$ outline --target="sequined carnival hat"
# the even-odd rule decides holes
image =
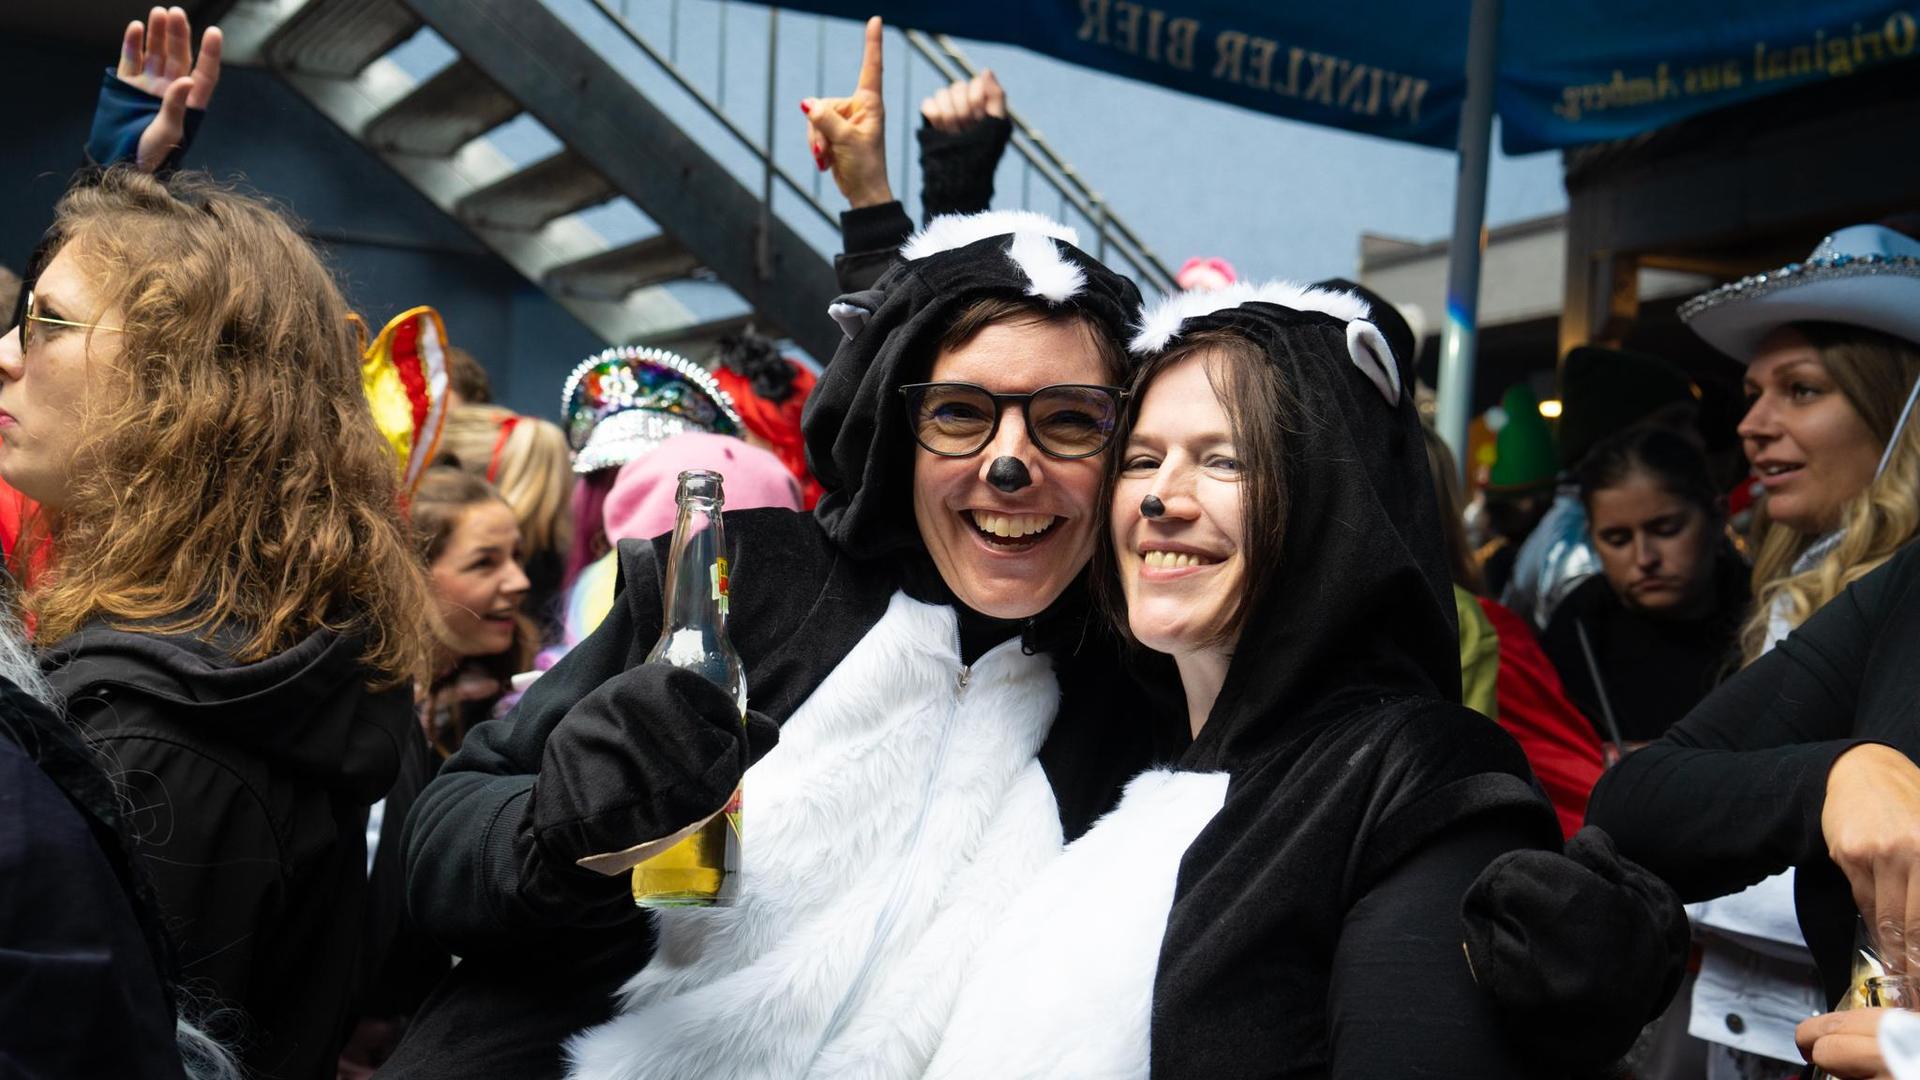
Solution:
[[[581,362],[566,379],[562,396],[562,409],[568,441],[574,452],[573,471],[582,475],[621,465],[647,453],[672,436],[692,431],[738,436],[744,424],[731,399],[706,369],[688,358],[665,350],[632,346],[605,349]]]
[[[1773,329],[1797,321],[1835,322],[1869,328],[1920,344],[1920,242],[1880,225],[1858,225],[1840,229],[1823,239],[1806,260],[1731,282],[1686,301],[1677,311],[1682,320],[1707,343],[1744,364],[1751,360],[1761,340]]]

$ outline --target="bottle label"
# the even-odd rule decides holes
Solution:
[[[723,616],[729,614],[729,582],[727,560],[720,556],[710,568],[710,574],[712,590],[712,598],[716,604],[717,611]]]

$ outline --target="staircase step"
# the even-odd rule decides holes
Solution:
[[[310,0],[274,32],[263,48],[271,66],[295,73],[337,78],[353,78],[375,60],[415,34],[423,24],[420,18],[396,0]]]
[[[668,236],[661,234],[553,268],[544,276],[548,287],[566,295],[590,299],[617,300],[640,288],[686,278],[701,265],[700,260]]]
[[[517,102],[464,56],[421,84],[369,123],[363,137],[376,148],[389,152],[438,157],[448,156],[465,144],[512,118],[522,110]]]
[[[608,201],[619,194],[607,178],[589,165],[576,150],[566,149],[459,199],[455,212],[460,219],[474,226],[523,231],[535,231],[555,219]]]
[[[735,152],[730,142],[704,146],[687,125],[677,98],[654,100],[619,63],[612,62],[555,11],[561,4],[531,0],[404,0],[448,45],[504,86],[547,131],[582,155],[650,220],[667,224],[675,241],[631,246],[574,260],[557,259],[543,266],[539,278],[573,306],[595,313],[606,301],[565,293],[570,290],[621,297],[623,311],[651,292],[625,293],[643,284],[670,280],[702,267],[758,313],[761,329],[776,336],[789,336],[813,356],[830,356],[841,339],[839,328],[822,315],[838,293],[832,265],[791,223],[763,210],[757,178],[749,186],[715,155]],[[536,239],[572,220],[562,217],[535,235],[500,230],[491,240]],[[610,340],[630,340],[654,328],[609,333]]]

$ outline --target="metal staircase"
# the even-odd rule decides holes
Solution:
[[[604,0],[238,0],[223,20],[230,62],[266,66],[596,332],[613,342],[655,344],[704,357],[716,338],[750,321],[825,361],[840,334],[824,313],[837,291],[829,254],[837,249],[837,193],[797,179],[778,162],[804,156],[804,141],[793,125],[782,135],[775,122],[782,24],[810,20],[819,43],[810,94],[843,92],[825,68],[826,20],[752,5],[736,5],[764,23],[759,56],[731,56],[737,78],[727,79],[729,3],[704,4],[684,22],[718,19],[710,93],[680,66],[681,0],[650,0],[643,13],[667,24],[663,49],[625,2],[618,9]],[[1016,120],[1013,161],[1022,204],[1077,221],[1099,252],[1149,285],[1170,285],[1168,271],[1032,128]],[[908,67],[888,114],[905,118],[903,137],[917,117],[911,64],[929,71],[918,92],[972,71],[953,43],[909,32]],[[515,155],[498,134],[524,125],[540,129],[551,152]],[[432,36],[453,59],[430,71],[407,62],[407,49]],[[910,178],[911,136],[889,141],[904,180]],[[763,84],[765,94],[741,107],[741,86]],[[895,190],[917,201],[904,181]]]

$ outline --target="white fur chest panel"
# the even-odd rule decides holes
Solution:
[[[1149,1031],[1155,974],[1183,854],[1225,801],[1228,774],[1149,771],[1131,780],[1119,805],[1055,859],[1009,907],[970,970],[927,1077],[946,1079],[1114,1080],[1149,1076]]]
[[[569,1042],[570,1075],[585,1080],[672,1078],[919,1077],[933,1054],[970,956],[992,931],[1006,902],[1062,849],[1055,797],[1035,758],[1057,710],[1059,691],[1047,657],[1023,655],[1016,640],[989,650],[962,679],[955,614],[896,593],[882,618],[784,725],[778,746],[748,771],[743,785],[744,829],[742,895],[732,908],[657,912],[660,941],[653,960],[621,990],[621,1015]]]

